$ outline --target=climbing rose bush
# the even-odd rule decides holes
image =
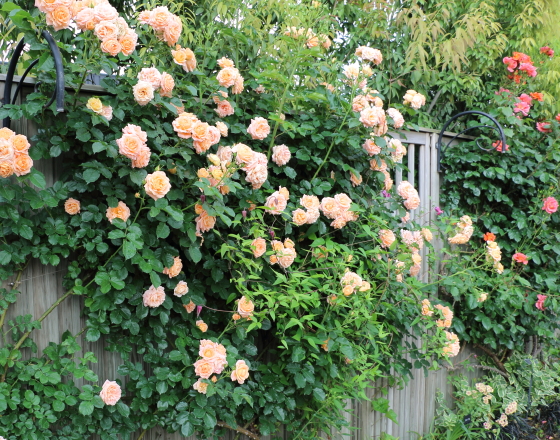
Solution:
[[[123,359],[113,377],[98,377],[85,366],[97,360],[90,354],[76,360],[81,335],[66,335],[42,353],[22,361],[22,351],[33,347],[32,332],[45,317],[13,326],[8,347],[1,350],[0,406],[6,411],[0,419],[0,434],[25,438],[50,434],[76,439],[96,433],[106,439],[156,427],[209,438],[230,429],[256,436],[273,434],[284,424],[295,438],[319,438],[321,432],[343,424],[344,399],[361,398],[377,378],[390,377],[396,384],[411,376],[412,366],[425,369],[458,353],[460,340],[449,330],[454,315],[446,305],[425,303],[427,289],[418,279],[424,246],[431,248],[432,232],[408,221],[421,200],[411,181],[392,188],[395,170],[401,169],[407,147],[387,133],[406,126],[405,116],[425,105],[425,96],[410,89],[401,102],[387,103],[383,92],[375,89],[383,71],[382,52],[363,41],[348,65],[331,58],[333,31],[319,8],[305,9],[306,28],[291,28],[287,10],[275,32],[266,33],[270,46],[248,26],[230,27],[216,10],[208,10],[205,27],[197,29],[189,19],[162,6],[139,12],[137,19],[126,20],[108,3],[63,2],[52,11],[48,2],[38,2],[39,11],[9,10],[29,44],[29,59],[45,53],[31,25],[56,32],[65,62],[65,82],[76,91],[66,94],[65,112],[44,122],[41,110],[47,98],[41,93],[32,94],[22,106],[4,105],[1,114],[16,119],[23,114],[41,127],[28,151],[33,160],[61,157],[64,169],[50,188],[40,172],[1,175],[0,216],[7,246],[0,251],[0,277],[20,276],[32,257],[52,266],[68,261],[64,284],[68,290],[48,312],[70,295],[82,295],[87,324],[82,334],[87,342],[103,341],[107,350]],[[88,96],[81,88],[88,74],[103,74],[103,96]],[[44,367],[56,392],[47,390],[28,373]],[[456,231],[464,243],[473,234],[469,217],[462,217]],[[2,324],[9,305],[17,300],[17,290],[2,290]],[[54,72],[45,61],[37,72],[44,84],[52,85]],[[375,407],[395,418],[384,397],[377,397]],[[57,7],[69,9],[66,20],[58,19]],[[423,334],[422,344],[403,343]],[[26,424],[26,416],[49,421]],[[88,383],[78,388],[73,378],[83,378]],[[13,136],[4,130],[2,146]],[[133,361],[132,353],[139,354],[143,362]],[[23,394],[30,405],[19,406]]]

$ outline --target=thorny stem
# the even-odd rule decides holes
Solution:
[[[252,432],[248,430],[241,427],[234,428],[221,421],[217,421],[217,426],[219,426],[230,429],[231,430],[236,431],[249,437],[252,439],[256,440],[260,440],[260,437]]]
[[[23,273],[27,266],[29,262],[29,260],[20,271],[19,271],[13,284],[13,289],[17,288],[20,282]],[[8,305],[0,317],[0,331],[2,331],[8,309]]]

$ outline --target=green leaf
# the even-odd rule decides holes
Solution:
[[[92,414],[94,410],[94,406],[93,402],[89,401],[82,401],[79,407],[79,412],[83,415],[88,415]]]
[[[84,171],[83,176],[84,180],[88,183],[92,183],[96,181],[97,181],[100,176],[100,172],[95,169],[89,168]]]
[[[46,187],[46,183],[45,176],[39,171],[32,167],[32,171],[29,175],[29,180],[32,184],[41,189],[43,189]]]
[[[59,412],[63,411],[65,408],[65,404],[62,402],[58,400],[54,400],[52,404],[53,410]]]
[[[181,425],[181,434],[186,437],[191,436],[193,433],[194,435],[194,429],[195,431],[193,424],[189,422],[185,422],[185,423]]]
[[[136,248],[132,242],[128,240],[124,240],[123,245],[123,254],[126,260],[131,259],[135,255],[137,251]]]
[[[189,248],[189,254],[191,257],[194,263],[198,263],[202,259],[202,255],[199,248],[193,246]]]
[[[158,238],[162,238],[164,239],[168,237],[170,233],[170,228],[164,223],[160,223],[157,228],[156,230],[156,234]]]
[[[10,263],[12,257],[11,254],[6,251],[0,251],[0,266],[4,266]]]
[[[324,391],[322,389],[318,388],[314,388],[313,390],[313,394],[316,399],[320,401],[324,401],[326,399],[326,395]]]
[[[204,422],[207,428],[211,429],[215,427],[217,422],[216,417],[209,413],[206,413],[204,416]]]
[[[123,417],[124,417],[128,418],[130,414],[130,409],[124,402],[120,401],[116,404],[117,410]]]

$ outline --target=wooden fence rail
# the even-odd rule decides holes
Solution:
[[[448,373],[446,369],[430,372],[426,378],[422,370],[415,370],[413,379],[402,389],[389,388],[388,395],[390,406],[397,414],[400,423],[396,424],[377,412],[373,411],[369,402],[347,402],[349,424],[354,428],[330,434],[332,439],[364,440],[377,439],[384,432],[402,440],[415,439],[422,433],[429,431],[435,412],[435,398],[437,390],[441,390],[447,398],[451,400],[451,390],[447,383]],[[408,153],[405,157],[408,175],[397,172],[395,178],[395,186],[404,178],[418,188],[422,205],[412,213],[411,219],[423,225],[429,225],[435,218],[434,207],[439,205],[440,181],[437,171],[437,155],[436,146],[437,134],[435,130],[423,129],[418,132],[405,132],[402,141],[408,147]],[[62,281],[65,271],[64,263],[56,267],[42,265],[39,261],[33,260],[24,271],[18,288],[21,292],[17,302],[8,311],[6,322],[18,315],[31,314],[37,320],[63,293]],[[71,296],[43,321],[41,330],[34,333],[32,337],[37,344],[39,353],[52,341],[59,343],[62,335],[67,330],[76,336],[85,326],[85,320],[82,315],[83,301],[81,297]],[[97,357],[98,363],[90,366],[99,377],[100,383],[117,378],[124,382],[126,378],[118,376],[117,369],[122,363],[119,353],[106,352],[103,339],[91,344],[82,337],[78,341],[85,352],[90,350]],[[61,161],[57,159],[44,159],[35,162],[34,167],[45,175],[48,186],[52,186],[61,169]],[[177,433],[171,434],[155,428],[144,436],[142,440],[177,440],[186,438]],[[39,129],[31,122],[23,119],[12,123],[12,129],[31,138]],[[420,280],[429,281],[427,249],[423,248],[422,253],[423,260]],[[18,102],[32,91],[33,79],[28,79]],[[104,90],[96,86],[86,86],[83,92],[99,94]],[[467,347],[453,361],[458,362],[469,356],[471,352]],[[0,96],[3,95],[5,75],[0,75]],[[436,241],[434,246],[436,253],[441,250],[442,244]],[[230,440],[236,436],[232,431],[223,440]],[[278,436],[287,440],[290,436],[284,432]],[[261,440],[269,440],[277,436],[264,436]],[[132,362],[141,362],[141,358],[133,357]],[[375,387],[383,386],[385,382],[381,381]],[[200,440],[191,435],[188,440]],[[137,440],[138,433],[130,440]],[[13,281],[9,279],[2,287]],[[478,372],[469,374],[474,378]]]

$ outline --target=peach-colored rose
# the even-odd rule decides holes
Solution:
[[[192,130],[195,123],[199,122],[198,118],[194,114],[190,113],[182,113],[172,122],[173,126],[179,137],[185,139],[189,139],[192,135]]]
[[[414,195],[404,201],[403,205],[404,205],[406,209],[411,210],[417,209],[418,208],[420,204],[420,200],[418,196]]]
[[[346,285],[345,287],[344,285],[343,292],[344,296],[350,296],[353,292],[354,294],[354,287],[350,285]]]
[[[120,400],[122,392],[121,391],[121,387],[114,381],[110,381],[106,380],[103,385],[100,393],[100,397],[106,405],[113,406]]]
[[[198,121],[194,123],[194,124],[191,131],[191,135],[194,141],[202,141],[209,140],[209,124],[205,122]]]
[[[173,77],[169,74],[165,72],[164,71],[161,75],[160,89],[159,92],[161,96],[172,98],[172,92],[174,88],[175,84]]]
[[[289,161],[291,157],[291,153],[289,149],[286,145],[277,145],[279,146],[274,146],[273,149],[272,159],[278,166],[282,166],[287,164]]]
[[[244,144],[236,144],[232,149],[233,152],[236,153],[236,161],[238,165],[244,164],[248,164],[253,161],[255,156],[255,152],[251,148]]]
[[[224,123],[220,121],[217,121],[215,125],[216,127],[219,131],[222,137],[227,137],[228,135],[228,126]],[[230,158],[226,160],[230,161],[232,160],[232,156],[230,154]],[[231,147],[226,147],[229,148]],[[221,159],[224,160],[226,159]]]
[[[0,160],[6,160],[13,161],[13,160],[15,153],[12,143],[7,142],[9,141],[1,140],[0,143]],[[26,150],[20,153],[25,155]]]
[[[98,22],[106,20],[108,21],[116,19],[118,16],[118,11],[112,6],[107,2],[96,2],[94,9],[95,16]]]
[[[107,208],[106,212],[106,216],[108,220],[112,223],[115,218],[119,218],[125,222],[127,221],[130,216],[130,210],[124,202],[119,201],[117,207],[111,208],[112,207]]]
[[[175,50],[171,50],[172,55],[175,63],[179,65],[183,66],[189,57],[190,54],[187,52],[191,49],[185,48],[181,48],[181,46],[177,46]]]
[[[223,101],[218,102],[218,106],[215,110],[219,117],[222,118],[229,116],[234,114],[234,110],[230,102],[226,100],[221,100]]]
[[[71,11],[69,7],[62,5],[57,7],[51,12],[47,12],[46,16],[47,20],[47,24],[53,26],[54,30],[57,31],[63,29],[69,28],[72,17]]]
[[[153,11],[145,10],[139,13],[138,21],[142,24],[149,24],[151,20],[151,16],[152,12]]]
[[[273,265],[278,263],[278,257],[275,255],[271,255],[270,258],[270,263]]]
[[[197,320],[196,322],[196,326],[198,327],[200,331],[205,332],[208,330],[208,325],[202,320]]]
[[[259,237],[252,241],[251,246],[254,257],[257,258],[261,257],[266,251],[266,242],[263,238]]]
[[[366,108],[360,112],[360,122],[366,127],[373,127],[378,125],[382,125],[386,120],[385,113],[381,108],[373,106],[375,107],[370,107]]]
[[[30,172],[33,165],[33,160],[29,157],[27,153],[15,153],[13,161],[14,173],[18,176],[26,175]]]
[[[231,67],[225,67],[218,73],[217,78],[220,86],[228,88],[234,85],[236,80],[240,75],[238,69]]]
[[[151,151],[147,146],[143,145],[139,148],[139,149],[135,159],[132,159],[132,164],[130,165],[134,168],[143,168],[147,166],[150,160],[151,155]]]
[[[100,40],[104,41],[108,39],[118,39],[119,35],[119,28],[117,24],[113,21],[101,21],[95,26],[94,33]]]
[[[137,38],[133,38],[131,35],[127,34],[119,39],[119,43],[121,46],[121,53],[126,56],[127,56],[131,55],[134,51],[136,47],[137,42]]]
[[[252,301],[244,296],[242,296],[238,302],[237,312],[244,318],[248,318],[248,317],[252,316],[254,309],[254,305]]]
[[[60,4],[59,0],[35,0],[35,5],[41,12],[45,13],[54,10],[57,6],[61,5]]]
[[[241,320],[241,316],[237,313],[235,313],[232,315],[232,319],[235,321],[239,320],[240,318]]]
[[[400,112],[397,109],[393,108],[389,108],[387,111],[388,116],[393,120],[393,126],[398,129],[401,128],[404,124],[404,118]]]
[[[133,124],[127,124],[122,130],[123,135],[124,134],[131,134],[136,136],[144,143],[148,142],[147,141],[147,133],[142,130],[141,127]]]
[[[137,158],[141,148],[144,144],[140,138],[134,134],[123,134],[122,137],[116,140],[116,143],[119,148],[119,153],[128,158],[133,160]]]
[[[199,379],[193,384],[193,388],[200,393],[205,394],[207,393],[207,389],[209,384],[201,381],[201,379]]]
[[[251,122],[247,130],[248,134],[254,139],[262,140],[266,138],[270,132],[270,127],[267,120],[261,117],[256,117],[258,118],[251,119]]]
[[[264,183],[267,179],[268,175],[268,171],[266,165],[261,165],[259,164],[247,172],[246,180],[252,184],[252,189],[259,189]]]
[[[281,241],[277,240],[272,240],[271,245],[274,251],[280,251],[284,249],[284,245]]]
[[[208,379],[214,372],[214,365],[210,360],[206,359],[200,359],[194,363],[195,373],[198,377],[199,376],[204,379]],[[203,321],[197,321],[198,323]]]
[[[216,347],[217,344],[212,341],[204,339],[200,341],[199,352],[199,356],[207,360],[213,361],[216,356],[218,355]]]
[[[265,204],[265,207],[269,208],[267,212],[274,215],[278,215],[282,213],[286,209],[287,203],[287,199],[281,194],[277,191],[268,197]]]
[[[343,74],[349,79],[352,80],[356,80],[358,77],[360,73],[360,69],[359,65],[355,63],[350,65],[344,66],[343,70]]]
[[[314,210],[319,209],[320,205],[320,202],[317,196],[309,195],[303,195],[300,199],[300,204],[305,208],[309,210],[316,209]]]
[[[102,110],[103,106],[103,105],[100,99],[95,97],[90,97],[92,98],[89,98],[86,104],[86,107],[90,110],[98,114],[100,114]]]
[[[218,64],[221,69],[223,69],[227,67],[231,67],[231,68],[235,67],[234,63],[232,60],[225,57],[223,57],[217,61]]]
[[[291,239],[287,238],[286,238],[283,243],[285,248],[289,248],[291,249],[295,248],[295,244]]]
[[[244,89],[244,79],[240,74],[235,80],[234,84],[231,90],[231,93],[234,94],[240,94]]]
[[[302,209],[297,209],[292,212],[292,220],[296,225],[300,226],[307,223],[308,218],[307,213],[307,212]]]
[[[184,281],[179,281],[174,290],[174,295],[178,297],[180,297],[188,293],[189,289],[187,283]]]
[[[182,306],[186,309],[187,313],[189,313],[193,312],[196,307],[196,305],[191,301],[187,304],[186,304]]]
[[[342,193],[341,194],[337,194],[334,198],[340,208],[340,210],[345,211],[349,210],[350,207],[352,203],[352,201],[346,194]]]
[[[151,84],[154,90],[159,89],[161,85],[162,75],[156,68],[152,67],[153,68],[142,68],[140,72],[138,73],[137,77],[139,81],[147,82]]]
[[[146,176],[146,182],[144,186],[147,194],[155,200],[159,199],[163,197],[168,193],[171,188],[171,185],[169,179],[163,171],[155,171],[155,172]]]
[[[112,119],[113,115],[113,110],[111,106],[106,106],[104,104],[101,110],[100,115],[104,117],[109,121]]]
[[[383,172],[387,170],[387,166],[386,162],[382,159],[380,160],[376,158],[370,160],[370,169],[375,171],[379,171]]]
[[[78,28],[83,31],[88,30],[92,30],[97,22],[95,16],[94,9],[87,7],[78,12],[75,17],[75,21]]]
[[[379,233],[379,237],[382,243],[382,247],[387,248],[389,248],[393,243],[396,239],[395,234],[390,230],[380,230]]]
[[[219,129],[214,126],[209,126],[208,129],[208,135],[206,139],[209,140],[210,144],[213,145],[218,144],[221,138],[221,134],[219,130]]]
[[[242,384],[248,379],[249,375],[249,368],[245,362],[244,360],[237,360],[235,369],[231,374],[231,379],[232,381],[236,381],[241,384]]]
[[[70,198],[65,201],[64,207],[66,213],[70,215],[75,215],[79,213],[80,211],[80,202],[74,198]]]
[[[319,218],[320,217],[320,213],[319,209],[309,209],[306,214],[307,218],[306,223],[308,224],[312,224],[316,222]]]
[[[151,12],[149,24],[156,30],[164,31],[165,27],[168,25],[171,14],[166,6],[161,6],[154,8]]]
[[[196,225],[197,233],[201,234],[199,233],[207,232],[213,228],[215,226],[216,218],[215,216],[211,216],[206,213],[207,212],[203,212],[195,219]]]
[[[397,139],[392,139],[388,142],[388,146],[391,151],[391,156],[392,160],[396,163],[401,163],[402,159],[407,152],[406,147]]]
[[[142,81],[138,81],[138,82],[133,88],[134,99],[139,105],[143,106],[148,104],[154,97],[154,88],[150,83]]]
[[[118,40],[114,39],[107,39],[102,42],[101,47],[102,51],[111,55],[112,56],[116,56],[122,49],[122,47]],[[153,96],[153,92],[152,90],[152,94]]]
[[[0,159],[0,177],[4,178],[8,178],[9,177],[14,173],[13,162],[10,158],[10,160],[6,160]]]
[[[143,297],[143,305],[147,307],[154,308],[158,307],[164,303],[166,297],[163,286],[160,286],[156,289],[152,284],[149,289],[144,292]]]
[[[333,220],[339,213],[340,209],[339,205],[334,198],[329,197],[325,197],[321,202],[320,209],[324,215]]]
[[[418,196],[418,193],[411,183],[405,180],[400,182],[397,188],[397,192],[402,198],[407,199],[414,196]]]
[[[179,39],[181,35],[182,31],[182,24],[181,20],[178,16],[171,14],[168,25],[165,28],[163,34],[163,39],[170,47],[175,45]]]
[[[14,135],[15,137],[15,132],[5,127],[0,129],[0,140],[11,140]]]
[[[278,255],[278,262],[281,267],[285,269],[286,268],[290,266],[294,261],[296,256],[296,252],[295,249],[291,248],[285,248],[279,252]]]
[[[363,145],[363,149],[371,156],[377,155],[381,153],[381,148],[375,144],[375,142],[371,139],[369,139],[365,141]]]
[[[181,271],[183,266],[180,257],[174,257],[174,262],[171,268],[164,268],[163,273],[163,274],[168,275],[170,279],[171,278],[178,276]]]
[[[352,172],[350,174],[350,180],[352,184],[353,187],[359,186],[364,181],[360,173],[356,174]]]

